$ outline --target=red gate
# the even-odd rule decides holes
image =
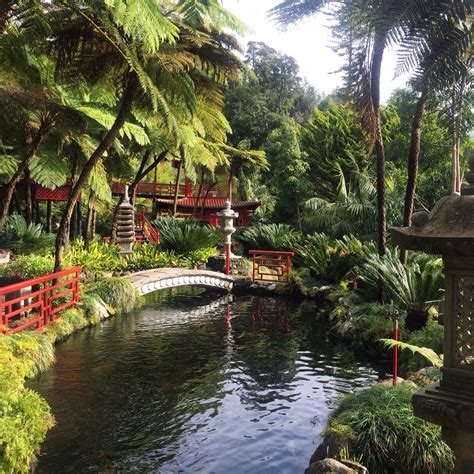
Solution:
[[[249,254],[253,256],[253,281],[269,281],[277,283],[285,283],[289,281],[289,276],[291,272],[291,259],[294,255],[294,252],[280,251],[249,250]]]
[[[36,331],[48,325],[58,318],[57,313],[67,308],[75,306],[79,299],[79,278],[81,267],[74,267],[69,269],[33,279],[5,286],[0,288],[0,333],[12,334],[28,328]]]

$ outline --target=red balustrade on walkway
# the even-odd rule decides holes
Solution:
[[[288,282],[291,271],[291,259],[294,255],[294,252],[280,251],[249,250],[249,254],[253,256],[253,270],[252,275],[253,281],[270,281],[276,283],[284,283]]]
[[[143,211],[140,212],[136,212],[135,219],[136,226],[140,228],[144,236],[146,237],[150,244],[155,245],[159,243],[160,235],[159,233],[153,226],[146,217]]]
[[[37,331],[41,329],[60,317],[58,313],[68,308],[75,306],[79,301],[79,280],[81,267],[74,267],[67,270],[61,271],[37,278],[5,286],[0,287],[0,333],[13,334],[27,329]]]

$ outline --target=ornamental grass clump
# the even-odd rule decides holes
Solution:
[[[136,306],[137,300],[135,289],[130,281],[126,279],[115,277],[105,278],[97,282],[91,284],[86,288],[86,292],[92,295],[96,295],[104,301],[107,304],[119,312],[129,312]]]
[[[448,446],[441,440],[441,428],[414,416],[411,404],[411,397],[417,389],[406,384],[401,384],[396,386],[385,386],[379,385],[348,395],[341,399],[327,429],[325,434],[335,436],[345,443],[351,452],[362,456],[362,462],[373,474],[385,474],[389,472],[435,474],[450,473],[454,466],[454,455]],[[343,433],[351,433],[346,438]]]

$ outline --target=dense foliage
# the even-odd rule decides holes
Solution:
[[[372,473],[381,474],[389,471],[400,472],[423,472],[429,474],[441,474],[452,470],[454,463],[453,453],[442,440],[440,428],[414,416],[411,405],[411,398],[416,389],[408,385],[401,384],[393,387],[378,385],[345,397],[340,401],[326,432],[342,437],[349,446],[349,451],[353,450],[362,455],[362,462]]]

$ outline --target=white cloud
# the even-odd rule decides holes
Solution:
[[[294,57],[300,66],[300,75],[305,78],[321,92],[328,93],[342,84],[341,75],[335,73],[343,63],[343,59],[330,48],[334,43],[331,32],[329,28],[330,20],[326,14],[320,13],[284,31],[280,30],[267,16],[268,10],[280,2],[276,0],[223,0],[224,5],[253,30],[242,38],[244,44],[250,41],[259,41],[264,42],[275,49]],[[394,89],[405,84],[405,78],[393,79],[395,64],[395,58],[392,52],[387,52],[383,64],[381,83],[381,91],[382,101],[386,101]]]

